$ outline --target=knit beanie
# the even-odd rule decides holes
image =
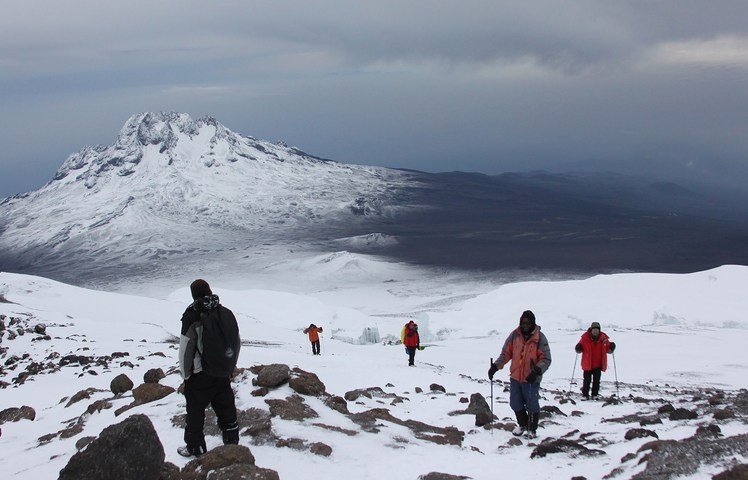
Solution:
[[[530,320],[534,328],[536,325],[536,320],[535,316],[533,312],[529,310],[525,310],[522,314],[520,318],[520,322],[524,319],[526,318]]]
[[[190,285],[191,293],[194,301],[203,297],[213,295],[209,285],[205,280],[201,279],[197,279]]]
[[[592,322],[590,327],[590,331],[592,329],[596,329],[600,330],[601,328],[601,326],[599,322]]]

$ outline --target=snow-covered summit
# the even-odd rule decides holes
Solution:
[[[409,174],[393,169],[345,164],[317,158],[283,144],[262,141],[233,132],[209,116],[195,120],[185,113],[141,113],[130,118],[119,133],[116,142],[109,146],[88,146],[69,156],[49,183],[37,191],[7,199],[0,204],[4,216],[0,223],[0,248],[13,253],[19,264],[28,265],[59,260],[72,254],[105,262],[212,251],[283,239],[294,240],[301,228],[306,236],[317,226],[355,222],[356,218],[368,215],[390,215],[400,207],[396,198],[403,188],[415,185]]]

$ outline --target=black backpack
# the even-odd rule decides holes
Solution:
[[[203,372],[214,377],[230,377],[237,364],[241,343],[238,326],[235,317],[231,311],[222,306],[213,309],[202,311],[200,315],[202,326],[202,351],[200,351],[202,368]]]

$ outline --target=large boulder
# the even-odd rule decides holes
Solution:
[[[272,388],[280,386],[288,382],[290,375],[290,369],[287,365],[281,364],[272,364],[270,365],[262,366],[257,375],[257,377],[254,382],[256,386]]]
[[[181,478],[185,480],[206,480],[209,475],[212,480],[236,480],[241,479],[264,480],[279,480],[279,474],[273,470],[261,468],[255,465],[255,459],[248,447],[238,445],[222,445],[189,462],[181,471]]]
[[[122,373],[113,379],[110,384],[110,389],[114,395],[118,395],[127,392],[133,388],[134,384],[130,378],[126,374]]]
[[[60,472],[59,480],[158,480],[164,463],[165,452],[153,425],[148,417],[142,414],[132,416],[119,423],[105,428],[98,437],[83,450],[73,455],[68,463]]]

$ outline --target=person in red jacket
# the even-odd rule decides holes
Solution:
[[[609,336],[601,331],[601,327],[599,322],[592,322],[591,326],[581,337],[579,342],[575,347],[575,351],[582,354],[581,366],[583,371],[583,379],[582,394],[584,399],[590,399],[590,384],[592,388],[591,394],[593,399],[596,399],[599,393],[601,373],[607,370],[607,354],[613,352],[616,347],[615,343],[610,341]]]
[[[418,332],[418,326],[412,319],[403,327],[402,338],[403,344],[405,345],[409,360],[408,366],[414,366],[414,359],[416,351],[420,346],[420,338]]]

